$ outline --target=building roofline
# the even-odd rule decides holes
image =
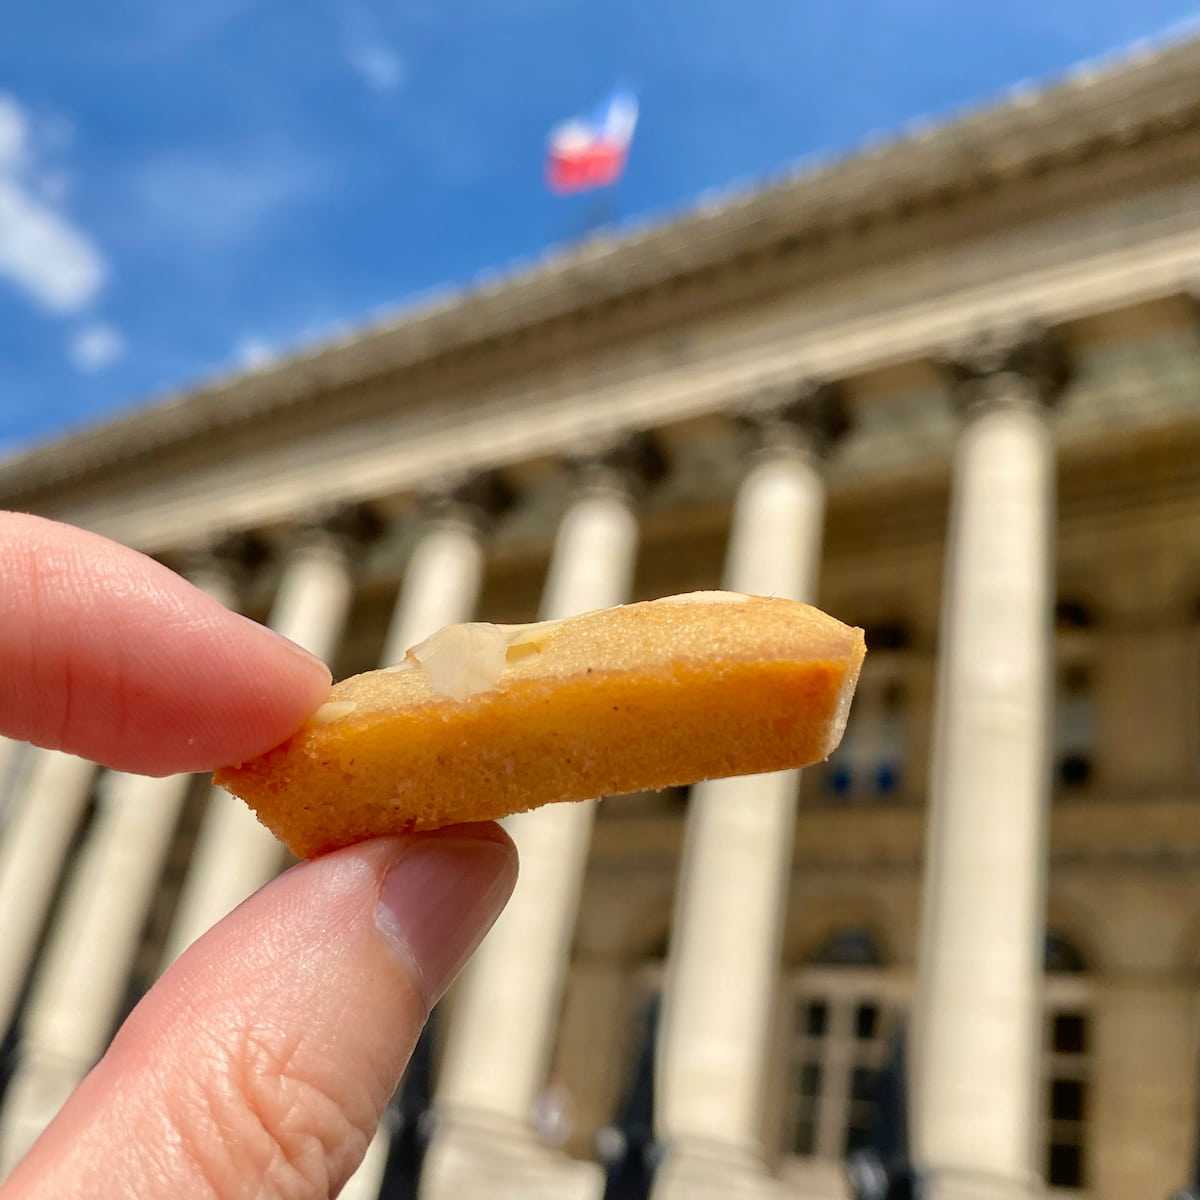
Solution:
[[[1140,143],[1200,123],[1200,37],[1149,48],[1141,47],[1109,62],[1085,64],[1045,88],[1016,87],[1000,102],[937,122],[909,123],[897,136],[873,140],[846,156],[803,164],[774,181],[704,200],[678,217],[624,228],[545,255],[530,265],[484,275],[465,287],[418,301],[397,315],[250,371],[236,373],[166,396],[158,402],[0,460],[0,494],[15,495],[54,484],[203,434],[287,409],[318,392],[341,387],[491,339],[775,245],[883,218],[901,221],[927,203],[978,192],[1012,179]]]

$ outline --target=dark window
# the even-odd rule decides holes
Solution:
[[[1078,629],[1090,628],[1094,623],[1094,617],[1090,609],[1085,605],[1077,601],[1061,600],[1057,602],[1055,612],[1056,624],[1059,628]]]
[[[804,1116],[797,1120],[794,1129],[792,1144],[793,1153],[803,1156],[809,1156],[813,1154],[815,1147],[815,1124],[810,1116]]]
[[[900,791],[901,776],[898,764],[885,761],[879,765],[876,775],[876,789],[880,795],[888,796]]]
[[[852,1071],[850,1092],[852,1101],[871,1103],[875,1099],[877,1073],[874,1069],[863,1066],[855,1066]]]
[[[1090,756],[1077,753],[1063,755],[1058,761],[1058,781],[1064,788],[1079,788],[1086,787],[1091,780],[1093,767]]]
[[[808,1037],[819,1037],[824,1036],[827,1027],[828,1009],[827,1004],[823,1001],[814,1001],[807,1004],[805,1020],[805,1032]]]
[[[1093,688],[1092,672],[1090,666],[1085,662],[1075,661],[1064,664],[1061,674],[1061,687],[1064,694],[1076,696],[1089,694]]]
[[[907,628],[899,622],[886,622],[867,625],[864,630],[866,644],[869,650],[874,651],[906,649],[910,643],[910,637]]]
[[[1080,974],[1086,972],[1087,966],[1084,956],[1070,939],[1054,931],[1049,931],[1045,937],[1044,950],[1044,968],[1047,972],[1054,973]]]
[[[845,927],[835,932],[813,958],[813,962],[825,965],[848,966],[877,966],[882,964],[883,959],[874,937],[869,930],[858,927]]]
[[[840,798],[846,796],[853,790],[853,780],[851,772],[847,765],[830,765],[825,775],[827,791]]]
[[[879,1010],[877,1005],[865,1003],[857,1006],[855,1014],[855,1037],[860,1040],[870,1040],[875,1038],[879,1023]]]
[[[848,1154],[855,1150],[870,1147],[874,1140],[874,1105],[870,1103],[851,1104],[848,1116],[844,1153]]]
[[[1051,1143],[1048,1148],[1046,1176],[1048,1184],[1053,1187],[1077,1188],[1083,1185],[1083,1159],[1081,1146],[1074,1144]]]
[[[1052,1120],[1082,1121],[1084,1117],[1085,1086],[1081,1080],[1069,1079],[1055,1079],[1051,1081],[1050,1096],[1050,1115]]]
[[[1079,1013],[1060,1012],[1053,1016],[1052,1044],[1055,1054],[1082,1055],[1087,1053],[1087,1026],[1086,1017]]]

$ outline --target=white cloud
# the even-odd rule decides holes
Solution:
[[[26,162],[29,136],[28,123],[23,110],[12,97],[0,93],[0,171],[14,171],[23,167]]]
[[[403,83],[405,71],[402,58],[379,40],[369,42],[360,40],[346,47],[345,56],[350,66],[369,87],[380,92],[392,92]]]
[[[406,72],[404,58],[393,48],[384,26],[369,0],[336,0],[335,11],[337,22],[340,27],[340,37],[343,59],[367,87],[379,93],[393,92],[403,84]]]
[[[105,263],[95,246],[85,234],[14,180],[0,176],[0,273],[43,307],[55,313],[75,312],[91,300],[101,287],[106,277]]]
[[[317,161],[286,142],[269,142],[231,148],[221,154],[177,151],[145,161],[132,172],[130,181],[133,194],[130,212],[149,238],[174,240],[187,246],[224,249],[258,235],[284,208],[321,190],[328,181]]]
[[[261,338],[254,336],[250,336],[239,342],[235,348],[234,354],[235,360],[239,366],[251,370],[259,369],[268,365],[276,359],[277,355],[271,345]]]
[[[39,164],[29,116],[11,95],[0,94],[0,275],[29,296],[36,304],[54,313],[74,313],[91,301],[105,281],[107,270],[105,259],[89,236],[60,211],[55,199],[66,192],[66,176]],[[46,187],[46,181],[57,178],[57,187]]]
[[[97,322],[83,327],[72,336],[68,349],[69,357],[77,370],[85,374],[92,374],[107,368],[124,356],[125,342],[120,332],[111,325]]]
[[[113,23],[115,28],[109,31],[109,44],[118,55],[136,60],[155,59],[177,55],[195,46],[212,40],[232,24],[249,16],[261,0],[205,0],[199,3],[163,2],[159,0],[135,0],[132,4],[124,5],[123,20]]]

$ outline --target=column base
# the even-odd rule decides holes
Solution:
[[[668,1150],[656,1173],[650,1200],[794,1200],[795,1192],[769,1173],[764,1163],[753,1155],[729,1147],[691,1144],[686,1146],[676,1145]]]
[[[976,1172],[952,1169],[927,1170],[922,1176],[921,1200],[1034,1200],[1045,1195],[1044,1187],[1038,1179],[1031,1177],[1024,1180]]]
[[[420,1200],[602,1200],[605,1184],[603,1172],[597,1164],[575,1160],[540,1143],[529,1128],[497,1118],[452,1116],[439,1115],[437,1128],[424,1160],[419,1192]]]

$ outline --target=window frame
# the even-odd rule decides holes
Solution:
[[[781,1178],[785,1183],[823,1195],[849,1197],[841,1150],[850,1121],[853,1066],[863,1064],[879,1065],[886,1054],[896,1015],[909,1012],[915,983],[911,970],[884,965],[872,966],[806,964],[787,971],[781,982],[779,1009],[778,1070],[771,1101],[770,1144],[777,1149]],[[830,1003],[829,1035],[821,1038],[823,1079],[836,1078],[836,1087],[821,1094],[814,1133],[818,1153],[807,1157],[790,1151],[800,1099],[798,1089],[793,1088],[797,1060],[809,1038],[797,1036],[794,1016],[804,1001],[818,997]],[[861,1040],[854,1037],[854,1012],[865,1000],[876,1005],[886,1016],[865,1054],[855,1054]],[[838,1144],[835,1156],[822,1152]]]
[[[771,1113],[768,1142],[777,1152],[780,1178],[788,1185],[820,1195],[850,1199],[842,1151],[849,1122],[852,1069],[846,1054],[846,1033],[856,1005],[867,998],[892,1015],[872,1055],[885,1053],[896,1013],[905,1019],[911,1010],[917,982],[912,970],[888,966],[844,966],[833,964],[805,964],[786,971],[781,983],[779,1004],[778,1069],[769,1106]],[[1088,975],[1048,971],[1043,977],[1041,1006],[1043,1038],[1039,1053],[1038,1096],[1038,1171],[1043,1173],[1050,1144],[1049,1087],[1053,1078],[1080,1078],[1090,1086],[1094,1077],[1095,983]],[[823,1085],[830,1076],[830,1069],[841,1069],[841,1077],[828,1096],[821,1096],[814,1141],[820,1149],[812,1157],[793,1154],[789,1147],[797,1117],[799,1090],[791,1085],[797,1074],[797,1036],[794,1017],[802,1000],[817,997],[832,1002],[827,1029],[836,1026],[842,1044],[823,1047]],[[1052,1019],[1058,1012],[1082,1012],[1088,1020],[1088,1035],[1091,1040],[1080,1055],[1055,1054],[1050,1036]],[[1085,1200],[1090,1194],[1086,1183],[1091,1163],[1089,1106],[1094,1103],[1089,1090],[1079,1127],[1085,1187],[1046,1187],[1047,1200]],[[825,1153],[836,1146],[836,1154]]]
[[[1058,1122],[1078,1126],[1078,1141],[1081,1151],[1084,1186],[1080,1188],[1046,1186],[1046,1196],[1063,1200],[1078,1200],[1089,1195],[1087,1183],[1090,1168],[1089,1107],[1093,1104],[1096,998],[1096,987],[1093,979],[1082,974],[1055,972],[1044,975],[1042,999],[1043,1039],[1039,1063],[1039,1109],[1038,1144],[1041,1155],[1038,1170],[1048,1176],[1047,1157],[1051,1143],[1050,1086],[1054,1078],[1078,1079],[1086,1085],[1083,1114],[1077,1122]],[[1056,1053],[1052,1040],[1052,1021],[1057,1014],[1081,1012],[1087,1021],[1087,1040],[1081,1054]]]
[[[908,646],[881,649],[869,653],[855,692],[855,699],[841,744],[820,769],[806,772],[815,782],[810,805],[834,809],[861,809],[904,805],[911,794],[911,762],[914,691],[913,650]],[[882,791],[874,782],[887,757],[889,739],[895,741],[893,748],[898,784],[889,791]],[[901,698],[893,730],[889,729],[889,715],[886,697],[890,688],[899,688]],[[835,773],[843,768],[849,771],[851,784],[845,792],[836,792],[831,785]],[[872,780],[868,786],[856,785],[853,778],[866,765]]]
[[[1053,712],[1050,772],[1051,776],[1051,794],[1055,802],[1088,797],[1096,792],[1098,784],[1097,772],[1099,767],[1098,734],[1099,713],[1096,680],[1097,666],[1097,645],[1091,625],[1060,627],[1055,630],[1053,669]],[[1073,702],[1081,705],[1087,730],[1086,745],[1079,747],[1070,744],[1076,739],[1065,736],[1063,717],[1067,705]],[[1062,764],[1068,757],[1085,757],[1089,770],[1087,780],[1076,784],[1063,781]],[[1065,679],[1074,670],[1082,670],[1089,680],[1085,688],[1068,692]]]

